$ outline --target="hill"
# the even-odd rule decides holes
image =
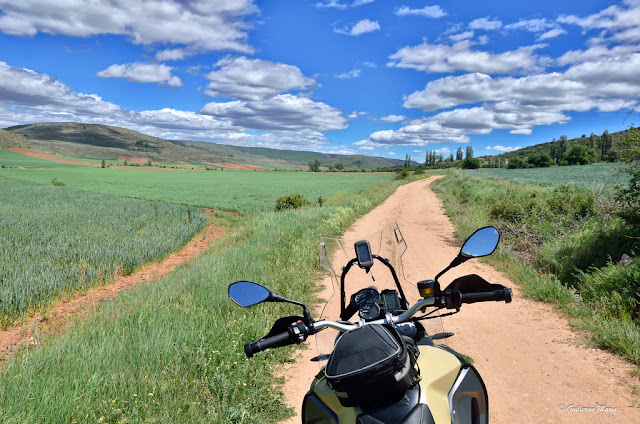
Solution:
[[[125,158],[142,158],[156,162],[187,163],[201,165],[215,163],[240,164],[250,163],[270,168],[301,168],[306,166],[311,159],[318,158],[325,167],[341,162],[347,168],[369,169],[383,167],[390,167],[404,163],[404,161],[361,155],[337,155],[306,151],[281,150],[257,147],[249,147],[226,145],[201,141],[184,140],[180,141],[165,140],[128,129],[96,124],[69,123],[43,123],[8,127],[3,133],[8,140],[21,140],[29,145],[0,145],[4,148],[15,147],[30,147],[44,152],[73,157],[92,159],[123,160]]]
[[[612,133],[607,133],[609,140],[607,141],[603,140],[603,135],[596,135],[586,136],[566,140],[566,145],[563,147],[565,151],[571,148],[571,146],[578,144],[587,147],[596,151],[598,160],[607,161],[615,161],[617,152],[616,147],[617,142],[625,138],[628,131],[624,130]],[[494,156],[481,156],[477,158],[487,161],[491,158],[497,158],[509,161],[518,158],[525,160],[530,156],[544,153],[553,158],[559,156],[556,151],[559,147],[559,140],[557,141],[546,142],[522,148],[511,152],[504,153]]]
[[[221,152],[236,157],[240,157],[250,159],[263,159],[282,160],[303,165],[305,165],[313,159],[317,158],[322,162],[322,166],[330,166],[340,162],[348,168],[356,168],[367,169],[381,167],[386,167],[404,164],[404,160],[391,159],[362,155],[350,155],[328,154],[317,152],[307,151],[281,150],[268,148],[225,145],[207,142],[186,140],[183,140],[178,142],[187,146],[193,146],[216,152]]]
[[[0,129],[0,150],[4,150],[12,148],[28,148],[33,147],[31,143],[23,137],[14,133]]]

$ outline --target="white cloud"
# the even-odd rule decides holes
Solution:
[[[492,30],[496,30],[502,28],[502,21],[498,20],[491,21],[487,16],[486,18],[482,18],[476,19],[469,24],[469,28],[473,29]]]
[[[346,27],[342,28],[334,28],[334,32],[342,34],[354,36],[358,36],[366,33],[380,30],[380,26],[378,21],[372,21],[368,19],[364,19],[359,21],[354,25],[350,28]]]
[[[528,135],[532,134],[532,129],[530,128],[524,128],[520,129],[515,129],[510,131],[509,133],[511,134],[524,135]]]
[[[403,5],[394,12],[397,16],[409,16],[407,15],[421,16],[431,18],[438,18],[446,16],[447,14],[439,5],[429,6],[419,9],[412,9],[408,6]]]
[[[134,44],[151,45],[174,45],[185,46],[189,54],[219,50],[232,50],[249,53],[254,51],[246,42],[248,25],[242,19],[258,10],[252,0],[220,1],[195,0],[188,2],[176,0],[114,0],[107,2],[84,2],[74,1],[54,2],[39,0],[0,0],[0,8],[3,13],[0,17],[0,30],[10,35],[33,36],[40,32],[56,35],[63,35],[75,37],[86,37],[105,34],[123,35],[129,37]]]
[[[0,61],[0,127],[41,122],[82,122],[117,126],[143,132],[150,135],[171,139],[198,139],[230,144],[250,145],[301,150],[318,148],[329,143],[322,131],[346,128],[346,121],[338,110],[305,98],[288,95],[280,95],[263,102],[235,102],[219,108],[217,115],[164,108],[157,110],[137,111],[123,109],[117,105],[103,100],[98,95],[78,93],[65,84],[47,75],[27,69],[10,66]]]
[[[509,152],[521,149],[521,147],[507,147],[499,145],[495,145],[497,146],[488,146],[484,149],[486,150],[495,151],[505,152]]]
[[[562,55],[557,61],[559,65],[576,64],[599,60],[605,58],[610,58],[623,57],[633,53],[640,52],[640,44],[632,44],[630,45],[621,45],[610,48],[602,45],[596,45],[585,50],[579,50],[569,51]]]
[[[209,103],[203,107],[200,113],[231,122],[237,126],[265,131],[304,133],[314,135],[319,135],[323,132],[333,130],[343,129],[347,127],[346,122],[340,111],[320,102],[315,102],[307,98],[285,94],[281,94],[268,99],[257,101],[235,101],[223,103]]]
[[[165,83],[172,87],[181,87],[183,84],[180,78],[171,74],[173,68],[163,64],[143,63],[131,63],[119,65],[115,64],[110,66],[106,69],[97,73],[97,76],[105,78],[122,78],[130,81],[142,83],[148,83],[152,82],[159,83]]]
[[[557,37],[561,35],[567,34],[567,31],[561,28],[554,28],[542,34],[538,37],[538,40],[544,40],[553,38]]]
[[[210,81],[205,92],[208,97],[225,97],[243,100],[257,100],[293,90],[304,90],[317,84],[315,80],[304,76],[298,67],[292,65],[242,57],[233,58],[227,57],[217,62],[214,66],[215,70],[209,73],[207,77]]]
[[[438,73],[442,72],[451,73],[458,71],[494,73],[511,73],[523,71],[536,71],[540,69],[533,51],[545,46],[541,45],[526,46],[515,50],[497,54],[492,54],[487,52],[471,50],[472,43],[468,40],[464,40],[450,46],[442,44],[431,44],[425,43],[419,46],[402,48],[390,56],[391,61],[386,65],[394,67],[414,69],[430,73]]]
[[[360,76],[361,70],[356,68],[348,72],[336,75],[336,78],[341,79],[350,79],[357,78]]]
[[[350,5],[345,2],[341,2],[338,0],[328,0],[328,1],[316,3],[315,7],[323,9],[328,9],[332,8],[342,10],[352,7],[356,7],[368,4],[373,2],[376,0],[354,0]]]
[[[390,122],[390,123],[403,121],[404,119],[405,121],[406,117],[402,115],[392,115],[394,114],[383,117],[381,117],[380,120],[384,122]]]
[[[474,31],[467,31],[462,33],[450,35],[449,38],[451,41],[456,42],[472,38],[475,34]]]

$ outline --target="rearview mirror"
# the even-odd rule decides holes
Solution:
[[[500,238],[500,234],[495,227],[486,227],[478,230],[468,239],[462,247],[460,253],[467,258],[473,258],[487,256],[494,252],[498,244]]]
[[[250,307],[268,300],[271,296],[270,290],[256,283],[248,281],[239,281],[230,285],[228,289],[228,295],[237,305],[244,307]]]

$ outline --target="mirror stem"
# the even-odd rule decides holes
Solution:
[[[284,302],[289,303],[303,307],[303,315],[305,325],[310,325],[313,321],[311,317],[310,313],[306,305],[300,302],[288,299],[275,293],[271,293],[271,295],[268,300],[274,302]]]

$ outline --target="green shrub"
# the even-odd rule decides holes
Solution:
[[[409,172],[405,169],[403,169],[403,170],[397,173],[395,179],[396,180],[404,179],[408,177],[409,176]]]
[[[418,168],[414,171],[414,175],[422,175],[424,174],[424,170],[422,168]]]
[[[547,199],[547,203],[550,209],[555,215],[562,216],[572,216],[578,219],[593,215],[595,211],[595,197],[592,192],[589,192],[579,187],[567,185],[562,185],[553,189],[550,198]]]
[[[296,209],[305,206],[311,205],[311,202],[302,195],[297,193],[291,194],[278,198],[276,202],[275,210],[280,211],[290,209]]]
[[[60,182],[55,178],[54,177],[51,181],[52,185],[62,187],[60,186],[65,186],[65,184],[61,182]]]

